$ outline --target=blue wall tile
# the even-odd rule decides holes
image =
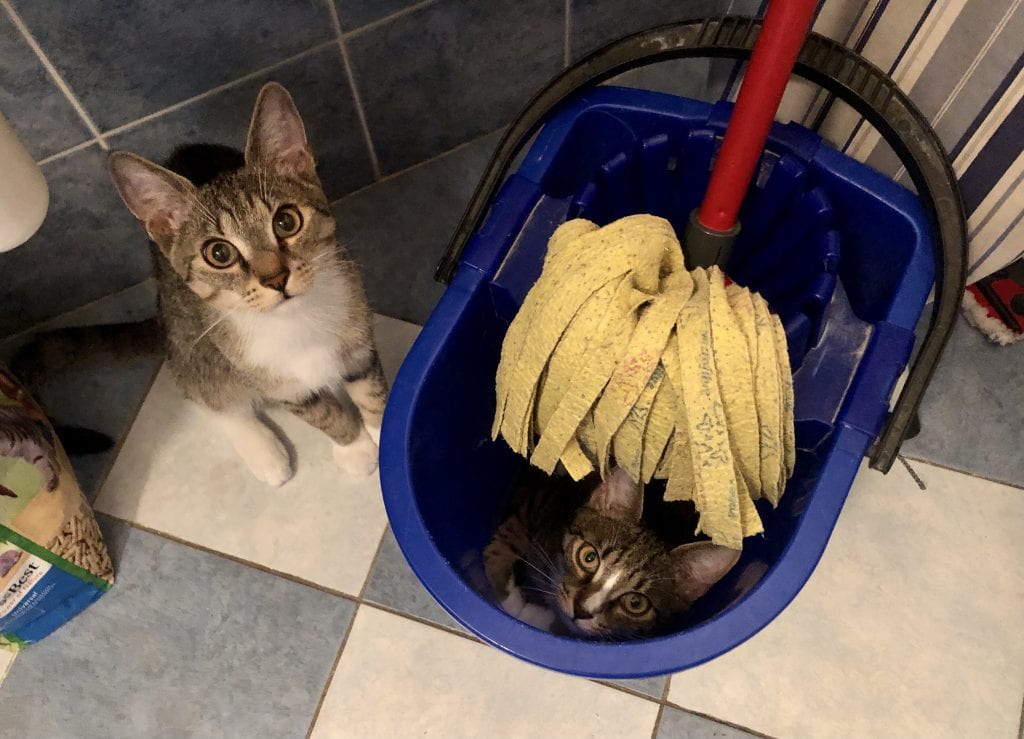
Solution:
[[[42,169],[50,189],[50,207],[42,227],[26,244],[0,256],[0,336],[8,335],[43,320],[139,282],[151,274],[150,255],[145,234],[117,196],[106,172],[104,152],[94,145],[44,165]]]
[[[419,0],[334,0],[343,30],[347,32],[383,18],[416,4]]]
[[[361,269],[370,305],[378,313],[422,324],[443,292],[443,287],[432,279],[434,270],[462,214],[496,142],[492,135],[422,166],[383,181],[339,201],[334,208],[341,240]]]
[[[562,67],[564,40],[564,3],[560,0],[525,0],[497,3],[487,0],[443,0],[352,37],[348,44],[371,132],[384,172],[393,172],[447,150],[460,143],[505,124],[530,96]]]
[[[87,140],[90,134],[63,94],[57,89],[35,55],[6,14],[0,8],[0,109],[35,159],[41,159]]]
[[[127,0],[13,0],[15,8],[92,117],[105,131],[292,56],[334,36],[327,5],[317,0],[198,0],[167,2],[134,2]]]
[[[304,120],[308,137],[317,157],[319,171],[328,197],[335,199],[372,181],[373,175],[366,143],[356,112],[339,50],[335,44],[262,76],[201,99],[108,139],[113,148],[130,150],[159,162],[164,161],[178,144],[199,142],[227,144],[240,149],[244,147],[253,105],[260,87],[268,80],[280,82],[290,91]]]

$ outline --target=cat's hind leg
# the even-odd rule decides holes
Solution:
[[[375,442],[379,444],[382,417],[388,394],[387,382],[376,350],[372,346],[353,357],[346,358],[346,367],[343,379],[344,386],[349,396],[358,408],[369,433]]]
[[[287,403],[286,407],[293,413],[329,436],[334,442],[333,454],[336,464],[345,472],[354,476],[367,476],[377,468],[378,447],[362,423],[357,411],[337,398],[332,392],[321,392],[300,403]]]
[[[293,472],[288,452],[284,445],[275,432],[262,421],[250,405],[236,410],[215,413],[217,418],[231,443],[258,480],[272,486],[280,486],[292,477]]]

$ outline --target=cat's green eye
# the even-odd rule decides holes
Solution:
[[[620,603],[625,611],[631,615],[636,616],[642,616],[650,609],[651,605],[649,599],[641,593],[635,592],[629,592],[620,597]]]
[[[296,234],[302,228],[302,217],[300,212],[294,206],[286,205],[278,209],[273,218],[273,229],[276,237],[281,238],[287,238]]]
[[[207,242],[202,249],[202,256],[209,265],[217,269],[224,269],[229,267],[236,263],[238,259],[238,252],[231,244],[225,241],[215,239]]]
[[[595,547],[589,544],[584,543],[577,549],[576,556],[576,560],[579,567],[585,572],[592,573],[598,569],[600,561],[600,556]]]

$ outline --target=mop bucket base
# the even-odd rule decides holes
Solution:
[[[549,236],[562,221],[579,215],[603,224],[634,212],[666,216],[681,235],[707,181],[730,108],[648,92],[607,87],[592,90],[562,105],[535,140],[518,171],[504,183],[484,225],[465,249],[458,271],[406,359],[393,388],[383,427],[381,475],[386,507],[398,543],[422,583],[451,615],[485,640],[528,661],[568,673],[607,678],[640,677],[679,671],[716,657],[754,635],[784,609],[810,576],[826,545],[851,484],[888,411],[890,394],[909,358],[916,325],[934,278],[933,255],[925,213],[914,194],[824,144],[816,135],[795,125],[775,126],[740,218],[744,226],[727,270],[734,279],[762,292],[783,319],[794,369],[797,465],[777,510],[758,500],[765,534],[747,539],[739,564],[698,603],[682,631],[659,638],[619,643],[595,642],[545,633],[511,618],[490,601],[479,555],[503,516],[509,494],[525,462],[500,441],[491,442],[495,373],[506,328],[540,271]]]

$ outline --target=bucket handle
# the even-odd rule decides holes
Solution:
[[[887,473],[895,460],[953,328],[966,283],[967,222],[958,184],[945,149],[925,118],[891,78],[866,59],[829,38],[813,32],[806,37],[793,72],[836,95],[867,119],[897,154],[922,198],[931,228],[935,262],[936,286],[931,323],[896,401],[870,453],[870,467]],[[762,23],[758,20],[738,15],[669,24],[643,31],[604,46],[563,71],[535,95],[506,130],[491,159],[435,273],[436,280],[447,283],[453,278],[465,245],[482,224],[490,204],[514,158],[555,107],[574,94],[628,70],[671,59],[702,57],[749,59]]]

